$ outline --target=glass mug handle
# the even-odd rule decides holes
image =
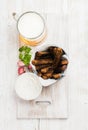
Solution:
[[[18,17],[16,12],[14,12],[12,13],[13,19],[17,22],[18,21]]]

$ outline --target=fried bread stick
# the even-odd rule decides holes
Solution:
[[[55,74],[54,75],[53,73],[52,78],[56,79],[61,78],[61,74],[59,73]]]
[[[45,59],[42,59],[38,60],[32,60],[32,64],[38,66],[36,65],[41,65],[44,64],[42,65],[47,64],[53,63],[53,60],[51,59],[47,59],[43,60]]]
[[[51,66],[53,64],[42,64],[44,65],[39,65],[35,66],[35,67],[37,71],[44,68]]]
[[[54,48],[53,51],[54,55],[54,59],[53,66],[51,67],[56,68],[57,67],[60,62],[60,61],[62,54],[63,53],[61,48]]]

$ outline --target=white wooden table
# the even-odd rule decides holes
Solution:
[[[88,42],[88,8],[88,1],[86,0],[2,0],[0,4],[0,130],[40,130],[54,130],[52,129],[59,130],[88,130],[88,87],[87,83],[88,79]],[[48,13],[58,13],[58,17],[64,16],[63,15],[67,17],[67,22],[62,26],[65,26],[67,31],[69,44],[69,58],[70,62],[69,69],[69,118],[66,120],[17,120],[16,117],[16,99],[14,91],[14,87],[16,72],[16,67],[17,53],[17,49],[18,43],[15,24],[16,24],[14,20],[13,19],[12,14],[13,12],[17,12],[19,14],[29,10],[34,10],[39,12]],[[63,42],[62,32],[60,36],[60,42]]]

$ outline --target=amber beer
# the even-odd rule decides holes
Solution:
[[[31,12],[27,12],[21,15],[18,20],[17,23],[17,28],[19,32],[19,39],[22,44],[30,45],[31,46],[35,46],[42,42],[45,38],[46,36],[46,31],[45,22],[43,18],[39,13],[30,11]]]

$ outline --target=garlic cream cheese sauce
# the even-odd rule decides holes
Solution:
[[[27,73],[29,72],[25,73],[21,75],[18,77],[16,82],[15,89],[16,92],[19,97],[25,100],[32,100],[38,97],[40,94],[42,90],[42,86],[40,82],[38,77],[36,77],[38,76],[32,73]]]

